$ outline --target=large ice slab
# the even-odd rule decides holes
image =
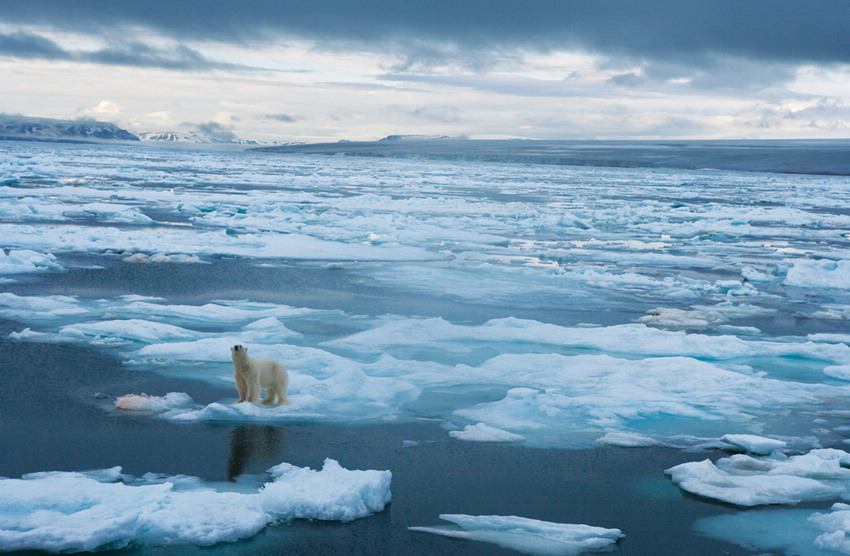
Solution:
[[[556,523],[515,516],[475,516],[459,514],[441,514],[440,519],[454,523],[455,527],[449,526],[409,527],[410,530],[435,534],[456,538],[487,542],[529,554],[552,555],[571,555],[586,552],[609,551],[624,535],[620,530],[577,524]]]
[[[123,475],[120,468],[83,473],[65,472],[45,472],[26,475],[21,479],[0,479],[0,551],[45,550],[53,552],[76,552],[120,548],[130,545],[211,544],[235,541],[252,536],[271,524],[294,519],[349,521],[381,512],[391,500],[389,471],[353,471],[342,468],[336,461],[327,458],[321,471],[296,467],[285,463],[270,469],[271,479],[254,491],[234,485],[211,484],[192,477],[166,477],[150,474],[140,478]]]
[[[778,454],[771,457],[756,457],[740,454],[720,459],[714,462],[708,459],[680,464],[665,471],[674,483],[683,489],[698,495],[742,506],[753,506],[769,504],[796,504],[804,501],[827,500],[845,496],[850,492],[850,453],[835,449],[817,449],[805,454],[786,457]]]
[[[7,253],[4,249],[0,249],[0,274],[17,274],[64,271],[65,267],[57,261],[56,257],[51,253],[43,253],[27,249],[10,249]]]

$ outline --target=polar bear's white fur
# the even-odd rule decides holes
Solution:
[[[236,345],[231,348],[231,354],[234,365],[236,385],[239,395],[238,403],[245,401],[254,402],[258,400],[262,388],[266,388],[266,397],[262,399],[262,404],[269,405],[274,403],[276,396],[278,400],[276,405],[289,404],[286,395],[288,383],[288,376],[287,371],[283,365],[271,359],[255,359],[248,356],[246,346]]]

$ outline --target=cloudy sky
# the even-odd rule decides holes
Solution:
[[[821,138],[850,137],[850,0],[518,0],[372,0],[198,0],[30,0],[0,3],[0,103],[1,113],[56,118],[88,117],[115,123],[131,131],[201,131],[218,136],[273,141],[369,140],[392,134],[464,135],[474,138]]]

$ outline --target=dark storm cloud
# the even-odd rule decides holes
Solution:
[[[200,53],[183,45],[178,45],[172,48],[154,48],[137,41],[128,41],[112,44],[107,47],[93,51],[66,50],[52,40],[36,34],[19,31],[14,33],[6,34],[0,33],[0,55],[28,59],[69,60],[83,62],[138,67],[156,67],[177,70],[208,70],[212,69],[249,70],[259,69],[212,60]]]
[[[0,55],[4,55],[30,59],[38,58],[61,59],[66,59],[72,56],[54,42],[38,35],[22,32],[6,34],[0,33]]]
[[[607,55],[697,63],[710,55],[728,56],[794,62],[850,62],[850,33],[846,32],[850,14],[850,3],[846,0],[819,0],[811,3],[798,0],[636,0],[539,0],[531,2],[512,0],[436,0],[417,2],[394,0],[355,1],[351,0],[239,0],[182,1],[178,0],[31,0],[5,3],[0,10],[0,22],[47,25],[71,30],[99,32],[140,26],[179,40],[203,39],[247,43],[258,40],[302,37],[325,42],[351,43],[365,48],[391,43],[407,45],[409,58],[434,56],[433,43],[451,43],[470,53],[513,48],[544,50],[555,48],[579,48]]]

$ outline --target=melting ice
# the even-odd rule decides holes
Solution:
[[[196,544],[205,545],[234,541],[254,535],[271,524],[294,519],[350,521],[382,511],[391,500],[389,471],[353,471],[342,468],[337,461],[328,459],[319,471],[283,463],[270,469],[270,481],[254,486],[247,484],[209,484],[196,477],[179,476],[169,477],[150,473],[138,478],[122,474],[120,467],[89,472],[43,472],[26,475],[21,479],[0,479],[0,547],[3,551],[36,549],[54,552],[86,551],[121,548],[130,545]]]
[[[453,439],[548,447],[733,445],[749,453],[680,469],[670,475],[705,495],[738,502],[752,500],[748,489],[806,460],[844,468],[819,446],[840,444],[850,392],[850,266],[850,200],[847,177],[715,170],[611,168],[475,161],[436,161],[414,158],[373,158],[161,151],[119,147],[53,146],[5,143],[0,158],[0,317],[19,323],[12,340],[79,344],[110,352],[133,369],[233,386],[229,345],[247,344],[254,356],[279,358],[290,370],[290,407],[268,408],[233,403],[235,395],[202,406],[181,393],[156,392],[123,401],[175,421],[362,422],[439,419]],[[59,295],[39,293],[26,285],[39,277],[86,268],[116,268],[136,264],[154,268],[239,268],[289,268],[314,274],[333,302],[282,293],[252,300],[234,296],[152,297],[137,291]],[[802,474],[783,502],[843,491],[832,480]],[[706,488],[710,474],[727,486]],[[780,458],[781,445],[801,452]],[[840,547],[834,535],[821,544]]]
[[[445,526],[424,526],[410,527],[411,530],[464,539],[488,542],[525,553],[548,555],[568,555],[588,552],[609,551],[623,535],[619,529],[609,529],[579,524],[566,524],[549,522],[513,516],[474,516],[455,514],[444,514],[439,518],[452,523],[457,527]]]

